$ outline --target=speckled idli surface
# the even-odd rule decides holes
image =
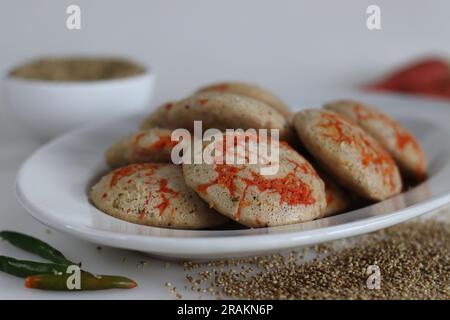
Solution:
[[[352,205],[352,200],[343,188],[337,183],[327,174],[322,170],[318,170],[319,176],[323,181],[325,185],[326,202],[327,204],[323,217],[327,217],[344,212],[350,209]]]
[[[90,196],[92,203],[100,210],[114,217],[134,223],[157,227],[181,229],[202,229],[221,225],[229,219],[209,208],[205,202],[198,197],[196,193],[185,184],[181,167],[171,164],[143,163],[141,164],[133,164],[116,169],[102,177],[91,189]]]
[[[279,146],[278,170],[268,175],[263,175],[260,170],[262,165],[258,164],[183,164],[183,171],[186,182],[192,189],[212,207],[227,217],[236,221],[246,226],[255,228],[262,227],[286,225],[315,219],[323,215],[326,208],[326,199],[323,181],[319,177],[309,162],[285,143],[281,142]]]
[[[278,97],[268,90],[256,85],[248,83],[240,82],[223,82],[221,83],[216,83],[205,86],[199,89],[197,92],[213,92],[232,93],[236,94],[250,97],[264,102],[269,105],[282,114],[286,117],[291,117],[293,113],[287,105]]]
[[[161,106],[145,119],[141,125],[142,130],[154,127],[161,127],[169,129],[174,129],[183,128],[193,132],[194,126],[194,121],[202,121],[202,126],[203,130],[214,128],[223,131],[227,129],[279,129],[279,135],[281,140],[289,140],[293,138],[293,132],[287,120],[284,116],[264,102],[245,96],[230,93],[212,92],[203,92],[173,103],[168,103]]]
[[[293,124],[302,143],[317,161],[342,185],[362,196],[375,201],[383,200],[401,192],[402,188],[402,182],[399,170],[389,153],[374,139],[356,124],[335,112],[321,109],[311,109],[298,112],[294,117]]]
[[[397,121],[374,107],[366,105],[356,101],[348,100],[341,100],[327,103],[324,108],[340,113],[353,120],[381,144],[392,156],[404,175],[417,181],[423,181],[426,177],[426,162],[425,155],[419,143],[409,130],[408,130]]]
[[[141,130],[131,135],[120,139],[108,148],[105,154],[106,162],[110,167],[115,168],[129,164],[136,163],[152,162],[163,163],[167,163],[171,162],[171,154],[172,148],[178,143],[171,140],[171,130],[156,128],[151,128],[147,130]]]

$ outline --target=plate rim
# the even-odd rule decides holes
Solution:
[[[198,245],[196,254],[207,254],[212,250],[202,250],[202,242],[207,242],[215,245],[214,251],[218,253],[231,253],[236,251],[235,244],[244,237],[260,240],[244,251],[263,251],[302,246],[331,241],[361,234],[353,230],[360,228],[364,229],[364,233],[374,231],[403,222],[444,206],[450,202],[450,194],[436,197],[404,209],[391,213],[364,219],[339,225],[320,228],[323,233],[319,233],[317,229],[280,233],[243,235],[220,237],[170,237],[121,233],[116,233],[99,229],[93,229],[83,226],[64,225],[56,220],[49,219],[47,215],[28,201],[22,193],[18,183],[16,183],[16,195],[19,202],[29,213],[33,218],[50,227],[87,240],[125,249],[130,249],[155,253],[178,254],[184,250],[189,249]],[[162,241],[165,246],[163,250],[146,246],[154,240]],[[427,207],[427,209],[417,212],[421,207]],[[226,248],[222,245],[226,239]],[[276,238],[277,242],[269,242]],[[113,243],[104,241],[112,240]]]

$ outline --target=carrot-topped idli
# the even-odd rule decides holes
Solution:
[[[332,111],[316,109],[310,109],[298,112],[294,117],[293,123],[301,142],[321,165],[336,178],[341,184],[362,196],[374,200],[382,200],[399,193],[402,189],[402,182],[398,168],[389,153],[375,140],[355,123]]]
[[[426,175],[426,164],[425,155],[420,145],[411,133],[397,121],[374,107],[365,105],[356,101],[346,100],[339,100],[325,105],[326,109],[334,111],[346,116],[353,120],[381,144],[393,157],[402,173],[407,177],[419,181],[425,180]]]
[[[106,162],[110,167],[114,168],[133,163],[153,162],[162,163],[167,163],[171,162],[171,149],[178,143],[171,140],[171,130],[156,128],[152,128],[147,130],[141,130],[131,135],[118,140],[106,150]]]
[[[251,84],[242,82],[224,82],[222,83],[217,83],[205,86],[199,89],[197,92],[214,92],[231,93],[250,97],[260,101],[264,102],[288,118],[292,116],[292,112],[287,105],[271,92],[267,90],[256,85]]]
[[[315,219],[322,216],[326,207],[324,184],[308,161],[285,143],[281,141],[279,149],[278,169],[270,174],[262,174],[261,168],[265,165],[259,164],[229,164],[225,163],[199,164],[183,164],[183,171],[186,182],[192,189],[212,207],[227,217],[249,227],[262,227],[286,225]]]
[[[223,131],[230,129],[278,129],[281,140],[289,140],[293,138],[293,132],[289,125],[288,120],[280,113],[262,101],[236,94],[215,92],[204,92],[192,96],[177,102],[166,104],[160,107],[144,120],[140,128],[145,129],[153,127],[161,127],[174,130],[172,129],[184,128],[192,132],[194,128],[194,121],[202,121],[202,126],[203,130],[214,128]]]
[[[92,187],[90,195],[93,204],[102,211],[114,217],[135,223],[157,227],[181,229],[198,229],[211,227],[219,225],[227,221],[225,217],[211,209],[185,184],[181,167],[171,164],[143,163],[141,164],[133,164],[116,169],[104,176]]]

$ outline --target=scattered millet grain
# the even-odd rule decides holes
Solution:
[[[191,290],[198,292],[206,292],[217,297],[245,299],[450,299],[450,224],[431,220],[421,222],[411,222],[352,239],[335,242],[331,245],[318,245],[312,250],[307,248],[287,254],[274,254],[269,256],[209,262],[205,264],[192,262],[187,262],[183,264]],[[379,289],[369,289],[367,283],[369,275],[366,270],[371,264],[379,267],[381,278]],[[311,251],[316,253],[315,257],[308,260]],[[203,270],[193,275],[197,270]]]
[[[171,283],[167,282],[166,283],[165,285],[166,287],[169,292],[170,293],[176,297],[176,299],[182,299],[183,297],[178,291],[176,287],[173,287]]]

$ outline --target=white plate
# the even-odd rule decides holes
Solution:
[[[298,247],[365,233],[396,224],[444,205],[450,201],[450,131],[447,126],[450,119],[450,104],[409,98],[354,93],[335,97],[356,98],[378,106],[395,117],[412,130],[421,142],[428,156],[430,179],[424,183],[402,194],[377,204],[336,216],[294,225],[259,229],[190,231],[163,229],[134,224],[117,219],[103,213],[90,204],[87,195],[88,188],[99,175],[107,170],[103,156],[104,150],[117,138],[135,130],[141,117],[134,116],[118,121],[103,123],[69,133],[45,145],[31,156],[23,165],[18,175],[16,188],[19,201],[36,219],[49,226],[87,240],[105,245],[141,251],[160,256],[195,259],[208,259],[259,254]],[[300,99],[303,106],[319,106],[330,98],[309,98]]]

